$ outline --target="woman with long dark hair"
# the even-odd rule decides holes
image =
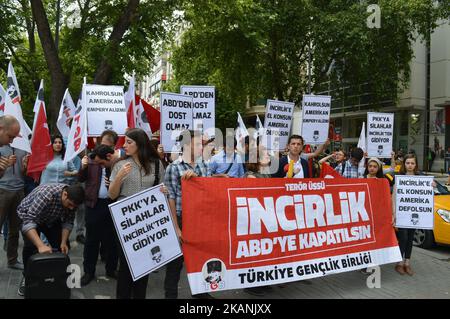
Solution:
[[[157,151],[151,143],[145,131],[138,129],[131,129],[126,134],[124,148],[126,155],[125,159],[118,162],[113,167],[110,179],[109,195],[112,200],[120,200],[162,183],[164,179],[165,170]],[[116,297],[119,299],[144,299],[146,294],[146,289],[148,281],[148,275],[143,277],[137,281],[133,282],[130,271],[123,252],[121,250],[120,255],[120,263],[116,291]],[[166,193],[167,191],[164,186],[161,191]]]
[[[410,265],[410,260],[412,252],[415,229],[403,228],[398,228],[397,233],[397,237],[399,245],[400,250],[403,260],[395,266],[395,270],[402,275],[407,274],[411,276],[414,274]],[[420,175],[417,158],[415,154],[411,153],[406,155],[403,159],[399,174],[400,175]],[[397,224],[396,223],[396,210],[395,212],[396,204],[395,206],[396,200],[395,196],[396,190],[394,186],[393,197],[393,225]]]
[[[70,184],[73,177],[77,176],[78,172],[75,166],[72,161],[64,163],[64,158],[66,149],[64,143],[63,139],[61,135],[55,135],[51,137],[54,156],[53,160],[48,163],[41,176],[40,185],[48,184],[53,183],[57,183]]]

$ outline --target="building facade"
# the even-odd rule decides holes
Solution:
[[[450,26],[446,20],[432,33],[429,55],[426,43],[417,40],[413,45],[414,57],[410,63],[411,69],[410,83],[397,99],[393,96],[388,96],[378,104],[376,110],[371,100],[370,93],[366,93],[351,95],[351,87],[329,88],[325,82],[320,92],[313,92],[318,95],[332,95],[331,123],[337,136],[342,137],[333,145],[346,149],[357,144],[363,123],[367,121],[367,112],[377,112],[395,113],[394,138],[394,150],[412,151],[416,153],[420,168],[437,172],[448,171],[450,163]],[[265,112],[265,102],[263,101],[247,109],[246,122],[251,126],[254,122],[255,115],[258,114],[262,120]],[[301,109],[297,106],[294,112],[292,127],[292,134],[301,134]],[[423,167],[424,156],[428,158],[427,165],[431,164],[431,167]],[[429,62],[430,80],[427,82],[427,68]],[[427,103],[427,96],[428,84],[429,88],[429,107]],[[429,149],[425,152],[427,138]],[[345,98],[335,98],[338,96],[345,96]],[[338,89],[345,92],[337,92]]]

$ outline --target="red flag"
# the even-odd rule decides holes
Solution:
[[[135,110],[135,106],[131,101],[130,104],[128,108],[127,114],[127,118],[128,128],[135,128],[136,126],[135,116],[134,114]]]
[[[141,99],[139,95],[135,95],[135,105],[137,105],[141,102],[144,108],[148,121],[153,132],[160,130],[160,122],[161,124],[160,116],[160,112],[151,105],[145,101],[146,100]],[[127,115],[128,128],[135,128],[136,126],[133,107],[130,102],[130,107],[128,108]],[[116,145],[116,149],[123,147],[125,141],[125,137],[120,137]]]
[[[47,165],[53,158],[53,149],[51,141],[48,127],[46,114],[43,103],[41,103],[38,114],[34,129],[32,142],[31,147],[32,152],[28,162],[27,174],[31,177],[36,181],[39,179],[40,175]]]
[[[321,171],[320,174],[320,178],[344,178],[337,172],[327,163],[325,161],[322,165]]]
[[[88,137],[88,143],[87,147],[89,150],[93,150],[95,148],[96,144],[96,139],[95,141],[94,137]]]
[[[160,113],[161,112],[156,109],[150,104],[136,95],[136,105],[138,105],[140,100],[146,113],[148,121],[152,130],[152,132],[155,132],[160,130],[161,119],[160,118]]]
[[[312,177],[313,175],[313,159],[311,158],[309,158],[308,162],[309,176]],[[311,153],[312,149],[311,151],[311,147],[308,143],[308,145],[306,145],[304,149],[304,153]]]

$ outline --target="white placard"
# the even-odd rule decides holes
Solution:
[[[208,136],[214,136],[215,132],[215,86],[192,86],[182,85],[180,89],[181,94],[187,95],[193,97],[193,129],[204,132],[208,134]]]
[[[307,95],[303,95],[302,112],[302,123],[301,134],[306,144],[313,144],[311,145],[323,144],[328,139],[331,104],[331,96]]]
[[[128,127],[126,109],[124,99],[123,86],[114,86],[92,85],[91,84],[86,86],[86,101],[88,124],[88,136],[91,137],[100,136],[104,130],[114,130],[119,135],[124,135],[127,127]]]
[[[368,112],[367,115],[367,152],[369,157],[391,158],[393,139],[394,118],[394,114],[390,113],[378,113]]]
[[[148,189],[109,205],[115,227],[130,270],[130,272],[134,281],[165,265],[176,258],[182,255],[182,253],[173,223],[169,206],[166,197],[160,190],[162,184]]]
[[[434,193],[432,185],[434,177],[432,176],[422,176],[396,175],[395,180],[396,215],[396,227],[401,228],[424,229],[434,229]]]
[[[180,151],[179,146],[176,140],[183,130],[192,130],[193,120],[193,113],[192,109],[193,97],[181,94],[162,92],[160,98],[161,120],[161,141],[165,151],[171,153],[176,153]]]
[[[265,133],[263,138],[268,140],[264,143],[270,151],[275,151],[284,150],[287,144],[290,134],[292,122],[295,103],[275,100],[267,100],[266,110],[264,124]]]

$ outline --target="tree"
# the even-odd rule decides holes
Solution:
[[[199,0],[185,4],[185,18],[190,26],[184,33],[181,46],[175,47],[172,60],[176,76],[170,85],[174,87],[183,84],[214,84],[223,98],[218,105],[219,117],[225,112],[228,124],[234,126],[236,115],[229,116],[222,107],[232,105],[237,109],[244,110],[247,103],[254,104],[259,98],[273,98],[295,102],[298,106],[308,87],[308,55],[311,54],[312,68],[311,81],[313,93],[323,91],[323,84],[335,88],[349,86],[348,94],[357,94],[363,91],[370,92],[371,103],[378,106],[386,96],[396,99],[399,89],[409,81],[409,63],[412,58],[411,43],[421,34],[425,34],[429,14],[435,22],[440,15],[445,17],[444,4],[434,8],[433,1],[411,0],[390,0],[370,1],[381,6],[382,22],[380,30],[367,28],[367,5],[359,1],[341,0],[269,0],[253,0],[229,1]],[[338,91],[336,96],[345,98],[342,92]]]
[[[34,38],[34,23],[31,17],[31,9],[27,0],[22,0],[18,1],[0,1],[0,32],[0,68],[4,71],[0,73],[0,80],[3,84],[6,80],[7,69],[9,61],[12,60],[16,71],[22,95],[22,107],[25,119],[30,123],[33,118],[33,114],[32,109],[41,78],[47,79],[44,75],[44,71],[45,67],[42,63],[42,53]]]
[[[56,4],[57,0],[18,0],[0,3],[0,12],[10,10],[5,16],[10,20],[0,20],[0,35],[8,35],[11,39],[7,42],[10,46],[2,51],[7,51],[7,56],[13,58],[15,65],[22,65],[18,73],[28,72],[28,77],[37,83],[41,77],[47,79],[46,94],[51,93],[48,105],[49,123],[54,125],[65,89],[69,86],[72,93],[76,95],[80,90],[85,75],[90,83],[105,84],[119,84],[124,82],[124,74],[130,74],[135,69],[138,76],[147,73],[152,61],[156,44],[167,38],[171,31],[171,22],[174,18],[173,13],[181,0],[162,0],[150,1],[128,0],[109,1],[105,0],[81,0],[76,2],[61,0],[62,10],[61,17],[57,16]],[[62,22],[58,51],[55,45],[54,33],[57,18]],[[68,27],[67,19],[75,15],[79,17],[79,26]],[[27,51],[21,51],[22,56],[15,54],[22,43],[27,47]],[[35,28],[39,36],[39,45],[34,42]],[[35,92],[30,88],[27,92],[34,100]],[[41,67],[31,68],[26,66],[40,64]],[[6,65],[1,61],[2,68]],[[17,30],[13,26],[20,26]]]

